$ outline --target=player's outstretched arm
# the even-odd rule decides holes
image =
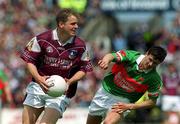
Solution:
[[[138,103],[124,103],[120,102],[116,104],[115,103],[112,107],[112,112],[121,113],[122,113],[127,110],[131,110],[144,108],[148,108],[154,106],[156,103],[156,101],[149,99],[148,100]]]
[[[34,64],[30,63],[27,63],[27,68],[30,73],[39,85],[40,85],[44,92],[47,92],[49,87],[50,86],[46,83],[46,79],[50,76],[43,76],[39,75],[38,70],[37,72],[37,68]]]
[[[107,123],[111,123],[115,124],[120,123],[120,121],[123,117],[123,112],[125,112],[127,110],[137,109],[142,108],[146,108],[154,105],[156,103],[152,100],[147,100],[145,101],[144,101],[140,103],[134,103],[136,104],[130,103],[124,103],[120,102],[116,104],[113,105],[111,110],[107,115],[104,121],[104,124]]]
[[[86,74],[86,73],[82,71],[80,71],[76,72],[70,79],[65,78],[66,81],[68,85],[70,85],[74,83],[75,83],[83,78]]]
[[[114,58],[115,57],[111,54],[110,53],[106,54],[103,58],[104,59],[99,60],[98,64],[100,67],[101,68],[105,70],[107,69],[110,62],[112,62],[112,61]]]

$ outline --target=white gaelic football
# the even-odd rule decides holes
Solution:
[[[58,97],[64,94],[67,89],[67,84],[63,77],[62,77],[58,75],[51,75],[53,76],[49,76],[51,77],[49,78],[45,81],[49,84],[50,88],[48,90],[47,94],[50,96],[54,97]]]

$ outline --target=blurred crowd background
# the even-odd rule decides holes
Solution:
[[[180,99],[180,56],[180,13],[178,9],[166,8],[168,9],[142,10],[125,9],[119,10],[113,6],[112,1],[117,2],[126,2],[123,0],[0,0],[0,69],[4,71],[7,75],[10,88],[13,98],[13,103],[9,105],[3,94],[3,107],[21,108],[25,93],[25,89],[31,78],[25,67],[25,63],[19,58],[19,53],[33,36],[34,36],[49,29],[54,29],[56,25],[55,20],[55,16],[58,10],[62,8],[72,8],[80,14],[80,20],[78,34],[80,36],[85,40],[91,56],[94,68],[93,72],[88,74],[86,78],[79,82],[78,89],[76,95],[72,100],[70,107],[88,107],[94,94],[101,83],[100,81],[106,72],[97,67],[97,61],[105,54],[112,51],[116,51],[122,49],[129,49],[141,51],[143,52],[153,45],[160,45],[167,49],[168,55],[164,63],[158,67],[158,70],[161,75],[164,82],[164,88],[162,89],[162,93],[157,106],[151,109],[134,111],[124,120],[125,123],[136,122],[146,123],[144,122],[158,123],[162,122],[165,124],[180,124],[180,118],[179,114],[180,110],[176,109],[177,100],[172,106],[172,109],[166,109],[166,99],[162,97],[166,95],[169,99],[174,98]],[[179,0],[175,0],[176,4],[180,6]]]

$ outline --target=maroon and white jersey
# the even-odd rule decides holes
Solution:
[[[46,76],[55,75],[59,75],[65,78],[69,78],[73,76],[76,72],[80,70],[86,72],[92,71],[92,64],[91,64],[89,55],[85,45],[84,41],[79,38],[79,37],[75,36],[67,41],[63,44],[59,38],[58,37],[57,33],[57,29],[53,30],[50,30],[36,36],[36,37],[32,38],[23,51],[21,55],[21,58],[28,63],[33,63],[37,68],[40,75],[48,75]],[[73,89],[77,86],[74,83],[74,87],[70,85],[70,89]]]

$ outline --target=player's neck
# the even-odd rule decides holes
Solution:
[[[139,70],[143,70],[144,69],[141,61],[140,64],[138,66]]]
[[[64,43],[72,37],[70,36],[62,31],[61,32],[58,28],[58,37],[61,42]]]

